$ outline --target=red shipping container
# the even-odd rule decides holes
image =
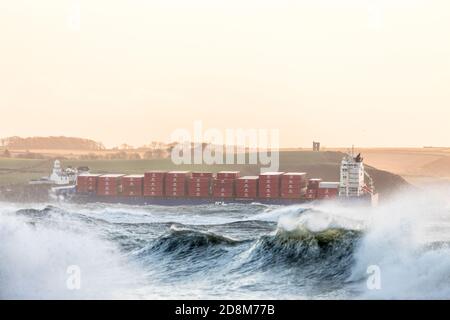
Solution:
[[[164,188],[160,187],[151,187],[145,186],[144,189],[144,196],[146,192],[163,192],[164,190]]]
[[[121,184],[124,186],[141,186],[143,185],[144,175],[127,175],[122,177],[121,178]]]
[[[175,184],[166,184],[165,188],[163,189],[168,190],[175,190],[173,189],[180,190],[186,190],[188,186],[184,183],[180,184],[181,183],[177,183]]]
[[[164,171],[160,171],[154,170],[152,171],[146,172],[144,175],[144,193],[143,191],[144,196],[156,197],[160,197],[164,196],[165,178],[168,172]]]
[[[286,192],[306,193],[306,187],[297,186],[295,187],[283,187],[279,190],[282,192]]]
[[[258,194],[258,187],[259,177],[257,176],[245,176],[236,180],[236,197],[239,198],[256,198]]]
[[[187,176],[178,175],[180,176],[171,176],[167,175],[165,179],[165,181],[185,181],[189,179],[190,178],[186,175]]]
[[[250,191],[248,192],[239,192],[236,194],[236,198],[249,198],[253,199],[258,197],[257,192],[255,191],[250,192]]]
[[[189,196],[196,197],[209,197],[210,195],[210,189],[191,188],[190,188],[188,191]]]
[[[208,190],[211,186],[211,183],[207,182],[189,182],[188,186],[193,188],[208,188]]]
[[[211,178],[207,178],[201,177],[203,178],[191,178],[188,183],[189,187],[206,187],[210,188],[212,179]]]
[[[296,186],[307,187],[307,184],[306,180],[291,180],[283,179],[281,182],[281,186],[287,186],[291,185],[292,186]]]
[[[185,182],[166,182],[165,187],[165,189],[177,187],[180,188],[187,188],[188,186],[189,185]]]
[[[191,176],[193,177],[191,178],[211,178],[213,177],[213,173],[211,172],[192,172]]]
[[[188,181],[193,182],[208,182],[208,183],[212,181],[212,178],[208,177],[193,177]]]
[[[99,174],[82,174],[77,177],[77,183],[86,184],[90,183],[97,182],[99,176],[102,176]]]
[[[151,171],[145,172],[144,177],[146,179],[161,179],[165,177],[167,173],[166,171],[152,170],[154,171]]]
[[[305,188],[301,188],[299,189],[283,189],[280,194],[282,198],[298,199],[304,197],[306,193],[306,189]]]
[[[270,181],[279,181],[284,173],[285,172],[264,172],[266,173],[261,173],[259,176],[259,181],[265,181],[263,182]]]
[[[320,182],[317,197],[320,199],[333,198],[337,197],[339,189],[339,182]]]
[[[121,178],[122,190],[122,195],[127,196],[142,196],[143,192],[143,189],[144,175],[126,175],[128,176],[124,176]]]
[[[190,171],[169,171],[171,172],[167,172],[166,177],[169,178],[185,178],[189,176]]]
[[[278,195],[278,196],[280,195],[280,191],[279,190],[265,189],[260,189],[257,191],[261,194],[267,194]]]
[[[188,186],[188,190],[193,190],[210,191],[211,189],[212,188],[208,185],[204,186],[200,186],[190,185]]]
[[[219,189],[214,189],[213,192],[220,193],[225,193],[234,194],[235,192],[235,190],[231,189],[221,188],[217,188]]]
[[[295,180],[302,180],[306,181],[306,178],[307,174],[303,172],[287,172],[282,175],[282,179]]]
[[[178,180],[174,180],[168,179],[170,180],[166,180],[165,185],[168,186],[176,186],[176,185],[180,186],[187,185],[187,181],[189,180],[181,180],[183,181]]]
[[[236,181],[237,186],[244,185],[257,185],[259,181],[259,177],[257,176],[243,176],[245,177],[238,178]]]
[[[280,190],[281,189],[277,186],[263,185],[264,186],[259,186],[259,192],[272,193],[279,194]]]
[[[212,186],[218,186],[235,187],[236,185],[236,180],[231,180],[232,179],[228,180],[213,180]]]
[[[98,181],[101,182],[116,182],[120,181],[120,178],[126,175],[124,174],[106,174],[98,177]]]
[[[190,171],[171,171],[166,174],[164,191],[165,189],[165,195],[169,197],[181,197],[187,195],[187,184],[188,178]]]
[[[240,172],[238,171],[221,171],[216,174],[216,179],[220,180],[223,179],[235,179],[239,177],[240,176]]]
[[[239,185],[241,186],[237,186],[236,188],[237,192],[239,190],[253,190],[257,191],[258,190],[258,186],[256,185],[247,185],[249,186],[243,185]]]
[[[223,198],[230,198],[234,197],[235,193],[235,186],[236,180],[232,179],[223,179],[219,180],[215,179],[213,183],[213,188],[212,186],[213,191],[213,195],[214,197]]]
[[[184,192],[170,192],[165,194],[167,195],[165,196],[170,197],[185,197],[186,195],[186,193]]]
[[[256,185],[241,184],[243,185],[238,185],[236,186],[236,190],[241,190],[245,189],[258,190],[258,186],[256,183]]]
[[[278,198],[280,195],[280,188],[281,178],[284,173],[282,172],[267,172],[259,175],[259,196],[262,198]]]
[[[159,197],[164,196],[164,189],[162,185],[162,184],[158,186],[144,186],[144,196],[157,196]]]
[[[98,176],[97,194],[100,195],[116,196],[117,195],[121,192],[121,177],[125,176],[123,174],[108,174],[104,175]]]
[[[160,182],[165,180],[165,176],[163,175],[159,176],[144,176],[144,182],[145,184],[153,182]]]
[[[214,191],[213,194],[214,197],[217,198],[232,198],[234,197],[234,193],[232,192],[226,192]]]
[[[144,181],[144,187],[154,187],[163,188],[164,186],[164,182],[162,181],[158,181],[154,182],[150,182],[146,183]]]
[[[305,193],[306,191],[306,187],[302,187],[301,185],[294,186],[290,185],[286,186],[282,186],[280,190],[283,192],[287,192],[289,191],[301,193],[301,192]]]
[[[77,193],[87,193],[96,192],[97,186],[98,176],[99,178],[100,174],[82,174],[77,177],[76,190]]]
[[[306,173],[289,172],[282,175],[281,186],[282,191],[287,191],[285,190],[290,189],[299,190],[305,188],[307,185],[306,177]]]

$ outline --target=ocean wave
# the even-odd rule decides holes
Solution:
[[[415,299],[450,298],[450,214],[448,203],[426,193],[408,193],[376,208],[344,207],[334,203],[301,205],[288,207],[246,206],[204,206],[173,208],[134,208],[117,205],[112,207],[87,205],[38,205],[0,204],[0,298],[55,298],[60,299],[133,297],[152,298],[198,297],[289,298],[324,298]],[[83,291],[71,291],[66,288],[66,270],[68,265],[79,265],[83,273]],[[381,289],[374,290],[367,288],[368,270],[372,266],[380,267]]]
[[[238,240],[222,235],[216,234],[212,232],[192,229],[183,225],[172,224],[168,233],[161,236],[155,240],[144,250],[147,254],[150,252],[163,253],[167,253],[172,255],[176,255],[180,254],[185,255],[189,255],[195,251],[203,253],[205,248],[211,248],[227,246],[236,246],[247,241]]]

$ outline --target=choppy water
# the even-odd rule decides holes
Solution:
[[[95,298],[158,299],[196,298],[211,299],[275,299],[450,298],[450,207],[446,193],[417,194],[398,195],[395,200],[377,208],[349,208],[333,204],[284,207],[257,205],[214,205],[175,207],[107,205],[93,204],[85,205],[63,204],[29,205],[0,203],[0,298],[76,299]],[[68,290],[67,285],[67,267],[77,265],[81,272],[81,290]],[[380,271],[381,290],[369,290],[367,286],[367,267],[377,265]]]

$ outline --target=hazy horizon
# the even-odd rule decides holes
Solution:
[[[311,147],[313,139],[332,149],[354,145],[360,147],[447,147],[450,134],[450,90],[450,21],[450,3],[442,0],[359,0],[256,1],[168,0],[117,2],[98,0],[46,0],[40,1],[0,2],[1,39],[0,110],[3,115],[0,136],[69,136],[93,139],[111,147],[124,143],[139,146],[155,141],[168,142],[171,132],[182,127],[192,131],[194,121],[201,120],[205,129],[263,128],[280,130],[280,144],[282,148]]]

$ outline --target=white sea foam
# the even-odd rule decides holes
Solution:
[[[20,217],[9,214],[3,206],[0,219],[0,299],[79,299],[116,298],[122,296],[131,286],[136,277],[131,267],[127,265],[115,246],[110,243],[85,233],[77,233],[67,230],[30,223],[26,217]],[[68,267],[73,265],[78,266],[81,272],[81,285],[80,290],[69,290],[67,284],[70,274],[67,273]]]
[[[371,265],[379,266],[381,285],[380,289],[372,290],[367,289],[366,282],[362,283],[360,288],[363,292],[362,297],[371,298],[396,299],[424,299],[439,298],[446,299],[450,298],[450,250],[448,244],[450,240],[450,211],[447,205],[448,198],[443,198],[441,192],[420,192],[398,195],[394,200],[378,208],[372,218],[372,222],[359,247],[355,253],[356,262],[352,274],[351,280],[367,278],[367,268]]]

